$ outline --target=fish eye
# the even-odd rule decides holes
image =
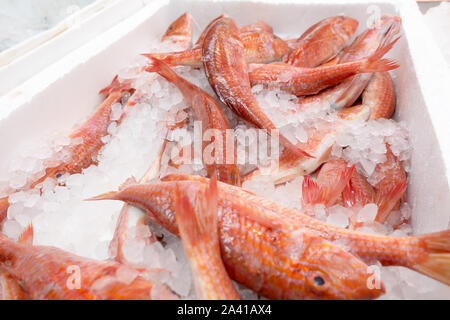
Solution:
[[[325,280],[320,276],[315,276],[314,279],[314,283],[319,286],[323,286],[325,284]]]
[[[59,178],[63,175],[61,174],[63,173],[60,172],[56,173],[55,177],[58,179]]]

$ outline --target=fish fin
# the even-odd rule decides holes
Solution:
[[[150,56],[146,57],[150,60],[150,64],[144,69],[148,72],[155,72],[167,79],[169,81],[173,82],[177,80],[178,76],[163,60],[155,58],[154,56]]]
[[[117,200],[117,194],[120,192],[115,191],[111,191],[89,198],[83,200],[85,201],[89,201],[106,200]]]
[[[15,277],[5,271],[0,270],[0,300],[28,300],[27,296],[24,291]]]
[[[312,180],[311,180],[309,175],[306,175],[303,180],[302,187],[302,206],[305,206],[315,204],[321,202],[321,192],[320,188],[316,182]]]
[[[387,59],[383,59],[364,65],[360,70],[366,73],[375,72],[382,72],[392,70],[397,68],[400,66],[395,60]]]
[[[450,253],[445,253],[441,254],[437,253],[438,254],[429,254],[426,259],[422,262],[413,266],[412,269],[434,279],[444,283],[450,286]]]
[[[162,145],[158,155],[156,159],[152,162],[151,166],[149,167],[144,175],[141,180],[141,183],[146,183],[151,181],[152,180],[157,178],[160,174],[161,165],[162,157],[164,153],[167,144],[167,140],[165,139]]]
[[[176,219],[180,236],[192,269],[194,272],[195,287],[197,295],[200,299],[239,299],[239,296],[234,287],[232,282],[227,273],[221,257],[221,253],[218,230],[218,216],[217,175],[213,174],[205,191],[194,195],[182,194],[177,188],[176,203]],[[220,288],[215,288],[211,289],[209,285],[205,285],[204,276],[211,276],[212,275],[207,268],[201,266],[205,264],[210,264],[214,269],[214,275],[220,279]],[[197,201],[194,205],[190,200]]]
[[[186,194],[181,194],[177,188],[176,218],[181,237],[184,245],[190,247],[190,250],[194,249],[197,244],[213,240],[218,241],[217,228],[218,213],[217,196],[217,179],[215,174],[210,180],[209,185],[204,194],[200,194],[196,197],[198,204],[196,209],[191,202],[190,197]],[[193,201],[195,199],[191,197]]]
[[[405,178],[392,187],[389,191],[385,192],[378,192],[376,196],[375,202],[378,206],[378,212],[375,221],[382,223],[386,221],[394,207],[401,199],[406,190],[407,186],[407,179]]]
[[[119,186],[118,190],[120,191],[130,186],[131,185],[137,184],[138,182],[134,176],[132,176],[128,178]]]
[[[280,134],[279,137],[280,143],[290,150],[292,152],[298,156],[300,157],[315,158],[315,157],[310,154],[294,144],[290,142],[287,138]]]
[[[428,249],[431,253],[450,253],[450,230],[446,230],[444,231],[436,232],[428,234],[426,234],[418,236],[418,238],[421,238],[425,243]]]
[[[180,181],[189,180],[196,181],[205,182],[208,180],[204,177],[191,175],[187,174],[182,174],[173,173],[165,175],[161,179],[161,181]]]
[[[31,246],[33,244],[34,230],[32,223],[30,223],[25,229],[19,237],[18,239],[18,243],[29,245]]]
[[[342,201],[345,207],[353,207],[357,202],[358,204],[358,191],[354,189],[350,179],[350,183],[346,185],[341,194],[342,198]]]
[[[386,41],[382,42],[378,48],[370,57],[366,59],[366,63],[363,64],[361,71],[368,72],[378,72],[387,71],[398,68],[399,64],[396,61],[388,59],[380,59],[390,50],[391,50],[394,45],[401,37],[398,37],[386,45]]]
[[[114,92],[127,91],[131,89],[131,81],[129,80],[119,81],[118,76],[119,75],[116,75],[109,86],[106,87],[99,91],[99,94],[109,95]]]
[[[367,196],[361,189],[357,189],[353,184],[351,178],[349,182],[349,183],[344,189],[341,194],[344,205],[344,206],[348,207],[352,207],[358,204],[363,206],[369,203],[375,202],[375,201],[372,196]]]
[[[428,253],[429,253],[427,257],[411,267],[412,269],[423,274],[449,285],[450,285],[450,230],[441,231],[433,233],[417,236],[426,245]]]
[[[345,166],[345,167],[342,171],[338,182],[332,186],[331,187],[327,195],[323,195],[328,207],[329,206],[334,205],[338,199],[340,194],[342,194],[342,192],[346,187],[346,186],[350,185],[350,181],[355,170],[355,165],[350,166],[352,167]]]
[[[338,64],[339,62],[339,58],[340,57],[336,56],[332,58],[326,62],[320,65],[321,67],[326,66],[333,66]]]
[[[116,225],[115,231],[112,239],[110,242],[108,250],[110,258],[120,263],[124,262],[124,257],[121,244],[120,238],[124,228],[125,228],[127,217],[128,204],[124,204],[118,218]]]
[[[150,60],[152,64],[154,60],[157,60],[162,62],[170,66],[176,66],[177,64],[175,57],[176,56],[176,52],[172,53],[159,53],[161,54],[156,53],[140,54]],[[151,65],[147,65],[145,71],[148,72],[156,72],[157,68],[150,64]]]
[[[320,187],[317,183],[313,181],[307,176],[305,177],[302,185],[302,189],[303,203],[306,204],[324,203],[326,206],[330,206],[336,203],[340,195],[348,184],[352,176],[355,169],[355,165],[349,167],[345,166],[342,170],[338,180],[334,182],[330,185],[324,188]]]

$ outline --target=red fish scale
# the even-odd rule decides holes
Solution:
[[[252,194],[242,189],[219,182],[218,203],[222,212],[219,224],[219,232],[224,262],[236,281],[241,281],[255,290],[272,298],[279,298],[273,288],[279,288],[284,282],[303,280],[307,264],[309,269],[314,266],[314,261],[308,262],[301,267],[298,261],[293,261],[287,254],[292,251],[286,250],[292,241],[290,234],[296,230],[313,231],[313,238],[321,237],[331,241],[345,239],[350,250],[368,261],[378,260],[387,265],[412,266],[426,255],[425,246],[419,239],[411,237],[402,237],[396,238],[364,234],[331,226],[293,210]],[[198,178],[190,181],[169,181],[128,187],[118,193],[114,193],[104,197],[124,201],[149,209],[163,227],[177,234],[177,227],[174,221],[174,203],[173,194],[177,188],[183,192],[200,192],[206,188],[207,179]],[[295,288],[291,297],[297,298],[301,289]],[[257,273],[261,278],[254,278],[254,269],[261,270]],[[280,271],[281,277],[276,276]],[[263,287],[258,288],[261,282]],[[305,297],[311,294],[306,292]],[[284,288],[289,291],[291,287]]]
[[[19,280],[23,288],[31,299],[150,299],[151,282],[138,276],[129,284],[119,281],[115,274],[118,269],[126,267],[114,262],[100,262],[77,256],[53,247],[20,245],[3,237],[0,241],[0,263],[5,270]],[[69,289],[66,284],[70,276],[66,271],[67,266],[80,266],[81,282],[81,289]],[[95,289],[91,286],[99,279],[112,280],[104,286]]]
[[[259,224],[238,216],[230,210],[225,210],[221,219],[221,235],[224,257],[229,274],[237,281],[257,291],[261,294],[272,298],[281,299],[288,296],[292,299],[295,292],[295,298],[304,298],[304,277],[301,273],[295,272],[294,262],[286,256],[287,251],[283,249],[283,239],[286,237],[280,232],[263,227]],[[242,237],[233,237],[237,234],[242,234]],[[254,254],[258,251],[258,255]]]

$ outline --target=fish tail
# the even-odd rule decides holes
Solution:
[[[177,60],[177,53],[163,53],[159,54],[155,53],[151,53],[147,54],[143,54],[141,55],[147,58],[153,63],[154,59],[161,61],[170,66],[176,66],[179,64]],[[147,66],[147,69],[150,69],[145,71],[150,72],[156,72],[156,69],[155,71],[151,71],[151,70],[151,66]]]
[[[300,157],[315,158],[314,156],[303,150],[299,147],[292,143],[284,136],[280,134],[279,137],[280,143],[291,151],[295,154]]]
[[[109,95],[115,92],[120,92],[127,91],[131,90],[131,81],[129,80],[119,81],[118,75],[116,75],[109,86],[106,87],[99,91],[99,94]]]
[[[425,244],[427,248],[428,254],[425,258],[420,260],[419,263],[413,265],[412,269],[423,274],[449,285],[450,285],[450,230],[446,230],[444,231],[418,236]]]
[[[375,220],[378,222],[383,223],[387,220],[391,212],[396,205],[401,199],[405,192],[407,187],[407,179],[405,178],[392,187],[389,191],[385,192],[378,192],[376,196],[376,200],[375,201],[379,207],[377,215]]]
[[[346,187],[350,185],[350,181],[352,177],[353,173],[355,169],[355,164],[348,168],[345,163],[339,170],[342,170],[338,181],[331,182],[331,185],[327,186],[326,193],[323,193],[322,196],[325,203],[328,206],[334,205]]]
[[[341,194],[343,203],[344,203],[344,206],[348,207],[352,207],[356,204],[359,203],[359,199],[361,199],[361,193],[359,190],[355,190],[350,179],[350,182],[343,190]]]
[[[326,197],[327,199],[326,200],[329,205],[333,205],[338,199],[338,198],[346,188],[347,187],[351,188],[351,184],[350,182],[356,167],[357,166],[353,165],[350,167],[345,166],[341,173],[339,181],[331,187]]]
[[[162,60],[158,59],[153,56],[149,56],[148,59],[149,59],[151,63],[150,65],[146,67],[146,71],[149,72],[155,72],[157,73],[166,79],[171,82],[176,82],[178,78],[178,75]]]
[[[24,230],[21,234],[18,239],[18,243],[29,245],[31,245],[33,244],[34,232],[34,228],[32,223],[30,223]]]
[[[209,185],[204,194],[197,196],[197,204],[193,204],[190,200],[195,201],[193,197],[185,193],[181,193],[179,189],[177,190],[176,213],[176,218],[181,238],[185,247],[189,251],[195,250],[198,245],[203,243],[206,244],[213,242],[218,242],[217,225],[218,215],[217,192],[217,179],[215,173],[210,180]]]
[[[322,188],[315,182],[311,180],[309,176],[305,176],[302,186],[302,199],[303,205],[314,204],[319,203],[323,203],[328,206],[334,205],[339,196],[349,184],[352,176],[355,169],[355,165],[348,167],[344,163],[344,167],[335,170],[340,170],[341,172],[337,181],[333,181],[323,188]]]
[[[362,67],[361,71],[365,73],[378,72],[383,72],[395,69],[399,67],[400,66],[396,61],[389,59],[382,59],[377,61],[368,63]]]
[[[365,72],[380,72],[387,71],[398,68],[399,64],[395,60],[387,59],[380,59],[390,50],[391,50],[394,45],[400,38],[399,37],[387,44],[385,43],[388,41],[384,41],[375,52],[375,53],[364,61],[366,62],[362,64],[360,71]]]
[[[311,180],[309,175],[306,175],[303,180],[302,187],[302,205],[305,206],[315,204],[321,201],[321,192],[320,188],[316,182],[312,180]]]

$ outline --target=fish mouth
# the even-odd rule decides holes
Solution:
[[[308,283],[317,296],[325,299],[342,300],[365,300],[374,299],[385,293],[385,287],[379,275],[379,267],[370,267],[357,257],[336,245],[324,242],[319,248],[317,247],[312,250],[313,255],[309,258],[314,260],[316,265],[320,266],[320,269],[310,271],[308,278]]]
[[[372,268],[354,256],[344,251],[342,257],[345,262],[340,260],[340,256],[332,258],[333,267],[328,270],[336,281],[336,287],[340,289],[340,298],[355,300],[369,300],[374,299],[385,293],[385,286],[378,274],[376,268]]]

